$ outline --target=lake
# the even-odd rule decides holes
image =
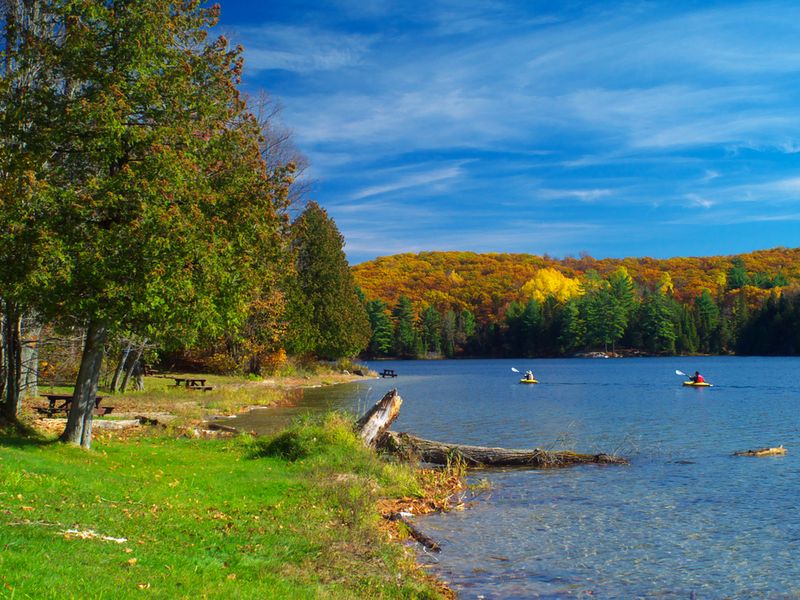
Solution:
[[[422,556],[464,598],[800,598],[800,512],[797,508],[800,481],[800,358],[678,357],[673,358],[405,361],[371,363],[372,369],[396,368],[400,377],[306,391],[299,410],[342,409],[360,413],[394,386],[405,400],[393,429],[440,441],[519,448],[569,449],[591,453],[617,453],[632,459],[629,467],[589,465],[554,471],[513,470],[476,472],[470,479],[488,479],[492,490],[477,498],[469,510],[419,518],[416,524],[444,547],[440,554]],[[782,444],[789,449],[787,457],[732,457],[734,451]],[[697,389],[682,386],[676,369],[689,373],[699,370],[714,387]],[[279,421],[265,411],[248,416],[243,426],[266,430]],[[521,386],[511,368],[532,370],[541,384]],[[286,420],[299,409],[283,411]]]

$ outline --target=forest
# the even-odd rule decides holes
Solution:
[[[370,357],[539,356],[571,356],[600,351],[610,355],[653,354],[736,354],[793,355],[800,351],[800,249],[777,248],[743,255],[660,259],[645,258],[595,259],[587,255],[562,259],[516,254],[480,254],[465,252],[431,252],[383,257],[354,266],[353,271],[365,298],[373,333],[366,355]]]

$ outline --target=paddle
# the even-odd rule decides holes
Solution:
[[[675,374],[678,375],[686,377],[690,377],[688,375],[683,372],[679,370],[675,370]]]
[[[511,370],[515,373],[519,373],[521,372],[517,369],[513,367],[511,367]]]

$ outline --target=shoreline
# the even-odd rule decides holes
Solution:
[[[234,437],[246,432],[229,427],[211,427],[212,420],[234,417],[254,409],[275,408],[291,406],[297,402],[301,390],[375,379],[377,374],[363,375],[329,373],[313,376],[280,378],[274,377],[259,381],[236,381],[218,385],[217,394],[233,395],[234,399],[226,403],[223,410],[216,410],[217,401],[211,393],[200,392],[202,396],[196,397],[194,392],[168,390],[164,397],[153,398],[144,393],[136,393],[109,398],[122,409],[111,414],[109,418],[94,418],[95,436],[98,442],[126,444],[127,440],[150,436],[153,431],[161,431],[160,435],[203,438]],[[379,499],[372,509],[380,518],[376,530],[389,542],[411,558],[417,577],[435,588],[442,597],[448,600],[456,598],[456,593],[443,581],[428,572],[420,560],[418,546],[407,544],[408,530],[404,525],[391,517],[399,513],[412,513],[415,517],[464,507],[457,494],[465,489],[463,474],[424,469],[416,465],[408,465],[420,480],[421,496],[388,497]],[[57,435],[64,427],[65,419],[36,418],[24,420],[38,432],[47,435]],[[278,392],[266,403],[251,403],[252,393],[266,390]],[[178,410],[152,410],[166,407],[167,402]],[[147,399],[146,403],[137,402],[137,397]],[[451,506],[451,499],[455,499],[455,506]],[[198,408],[203,414],[197,416]]]

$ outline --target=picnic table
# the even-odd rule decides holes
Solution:
[[[381,377],[385,378],[386,377],[397,377],[397,373],[395,370],[391,369],[384,369],[382,373],[381,372]]]
[[[36,407],[37,411],[48,416],[62,412],[67,413],[70,408],[73,396],[73,393],[44,393],[39,395],[48,401],[48,407]],[[108,406],[100,407],[101,402],[105,396],[96,396],[95,401],[95,415],[103,415],[111,413],[114,407]]]
[[[171,377],[174,379],[176,387],[181,387],[182,384],[188,389],[208,391],[214,388],[211,386],[206,386],[205,384],[207,380],[204,378],[178,377]]]

